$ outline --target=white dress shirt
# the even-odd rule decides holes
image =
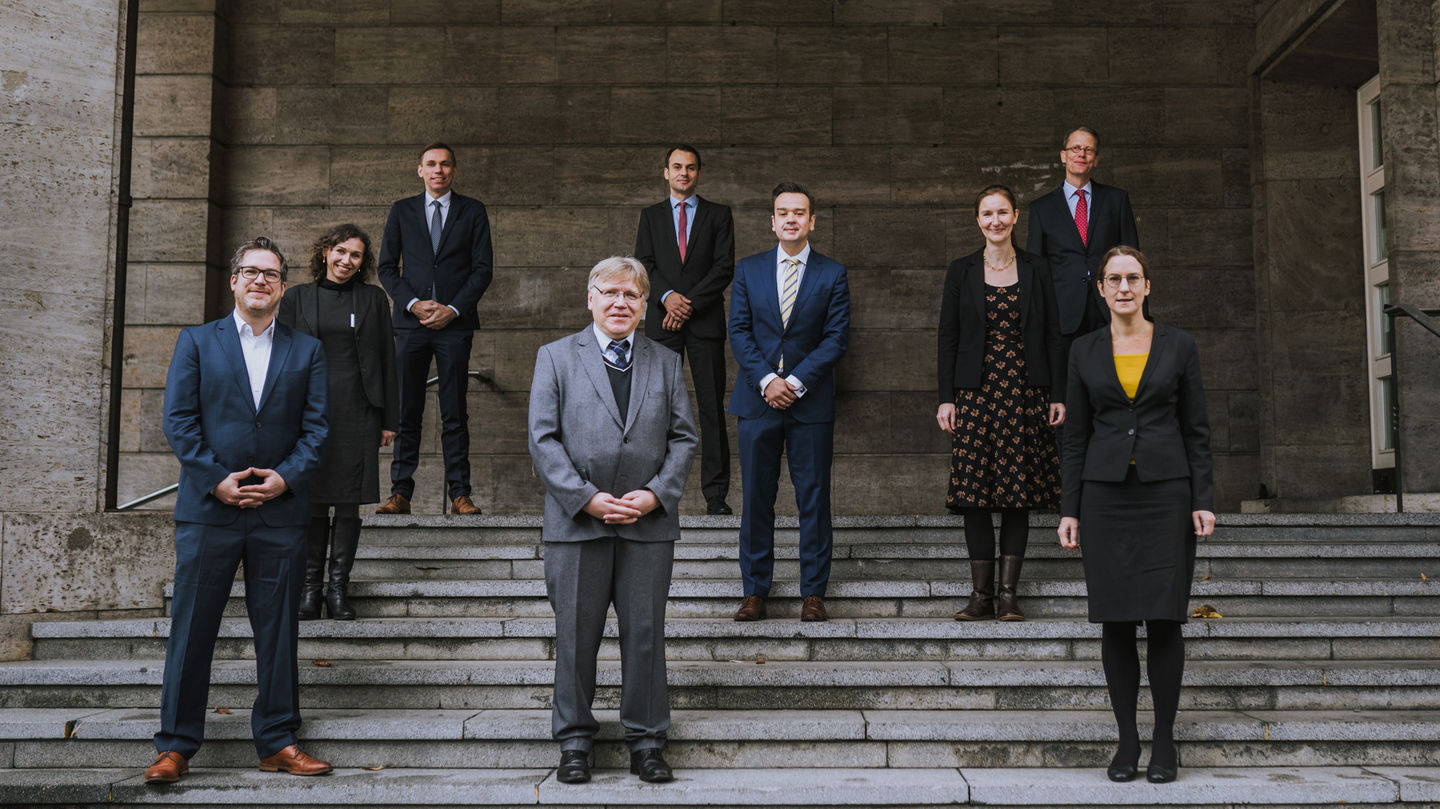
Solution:
[[[272,351],[276,320],[272,317],[270,324],[258,335],[254,333],[249,324],[239,314],[238,309],[232,313],[236,326],[247,370],[249,384],[255,408],[258,411],[262,397]]]
[[[425,230],[428,236],[430,229],[430,224],[434,214],[433,202],[440,202],[441,223],[442,231],[448,220],[448,215],[451,204],[453,192],[448,191],[439,198],[432,198],[426,191],[424,218]],[[406,312],[410,311],[414,304],[419,301],[418,297],[410,300],[406,305]],[[460,314],[457,308],[452,305],[446,305],[455,312],[456,316]]]
[[[790,256],[782,247],[777,249],[777,258],[775,272],[777,295],[777,301],[783,300],[785,282],[786,262],[793,258],[799,260],[797,280],[797,298],[794,305],[799,306],[798,290],[803,282],[803,278],[811,252],[811,248],[808,241],[797,256]],[[804,396],[805,390],[799,379],[792,374],[788,374],[785,379],[794,388],[797,398]],[[762,396],[770,382],[779,376],[775,373],[768,373],[760,381],[759,386]]]

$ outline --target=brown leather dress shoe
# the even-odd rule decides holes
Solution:
[[[376,510],[375,514],[411,514],[411,509],[410,500],[402,494],[393,494],[380,506]]]
[[[483,510],[474,503],[469,495],[462,495],[452,500],[452,513],[459,515],[481,515]]]
[[[267,772],[283,771],[294,775],[309,776],[323,775],[332,772],[331,764],[307,755],[296,745],[292,744],[270,756],[260,759],[259,770]]]
[[[737,622],[751,622],[764,619],[766,615],[766,609],[764,599],[754,595],[745,595],[739,608],[734,615],[733,619]]]
[[[801,622],[828,622],[828,614],[824,605],[823,598],[817,595],[812,595],[804,597],[801,613]]]
[[[188,762],[183,756],[173,751],[160,752],[151,765],[145,770],[144,783],[174,783],[189,772]]]

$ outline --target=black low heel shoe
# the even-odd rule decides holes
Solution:
[[[1176,764],[1173,766],[1168,766],[1157,764],[1152,759],[1151,763],[1147,765],[1147,780],[1151,783],[1169,783],[1175,781],[1178,775],[1179,763],[1180,758],[1177,750],[1176,757]]]
[[[561,761],[557,769],[557,780],[562,783],[572,784],[588,782],[591,778],[588,752],[581,750],[567,750],[562,752]]]
[[[1122,752],[1118,750],[1106,771],[1107,777],[1114,782],[1128,782],[1134,780],[1138,774],[1138,765],[1139,749],[1127,757],[1122,758]]]

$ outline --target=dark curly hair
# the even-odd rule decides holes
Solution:
[[[359,239],[364,247],[363,257],[355,278],[357,282],[363,283],[367,281],[374,270],[376,263],[376,258],[368,235],[355,224],[340,224],[317,239],[312,248],[309,266],[313,279],[317,282],[325,278],[327,273],[326,256],[330,250],[337,245],[352,239]]]

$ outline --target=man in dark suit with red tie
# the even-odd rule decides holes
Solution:
[[[1100,259],[1111,248],[1121,244],[1139,248],[1138,235],[1127,192],[1121,189],[1091,181],[1090,177],[1099,160],[1098,135],[1089,127],[1078,127],[1066,134],[1060,156],[1065,172],[1065,180],[1059,188],[1033,201],[1030,206],[1027,251],[1047,259],[1055,288],[1062,335],[1067,348],[1074,339],[1107,323],[1108,312],[1095,291]]]
[[[422,151],[417,173],[426,188],[421,194],[394,202],[387,219],[378,261],[378,275],[393,304],[393,320],[400,391],[400,419],[391,469],[392,494],[376,513],[405,514],[410,512],[428,372],[433,357],[438,375],[438,398],[442,421],[441,443],[446,473],[447,496],[454,514],[481,514],[471,497],[468,420],[466,394],[469,359],[474,331],[479,327],[477,305],[493,278],[493,258],[488,217],[484,204],[450,190],[458,170],[454,151],[444,143],[432,143]]]
[[[667,151],[663,173],[670,191],[668,198],[641,211],[634,254],[646,267],[651,280],[646,336],[679,353],[689,362],[695,390],[701,439],[701,489],[709,514],[732,514],[727,498],[730,478],[730,451],[724,404],[726,380],[725,353],[726,324],[724,294],[735,272],[733,220],[730,208],[702,198],[696,193],[701,175],[701,156],[693,146],[677,145]]]

